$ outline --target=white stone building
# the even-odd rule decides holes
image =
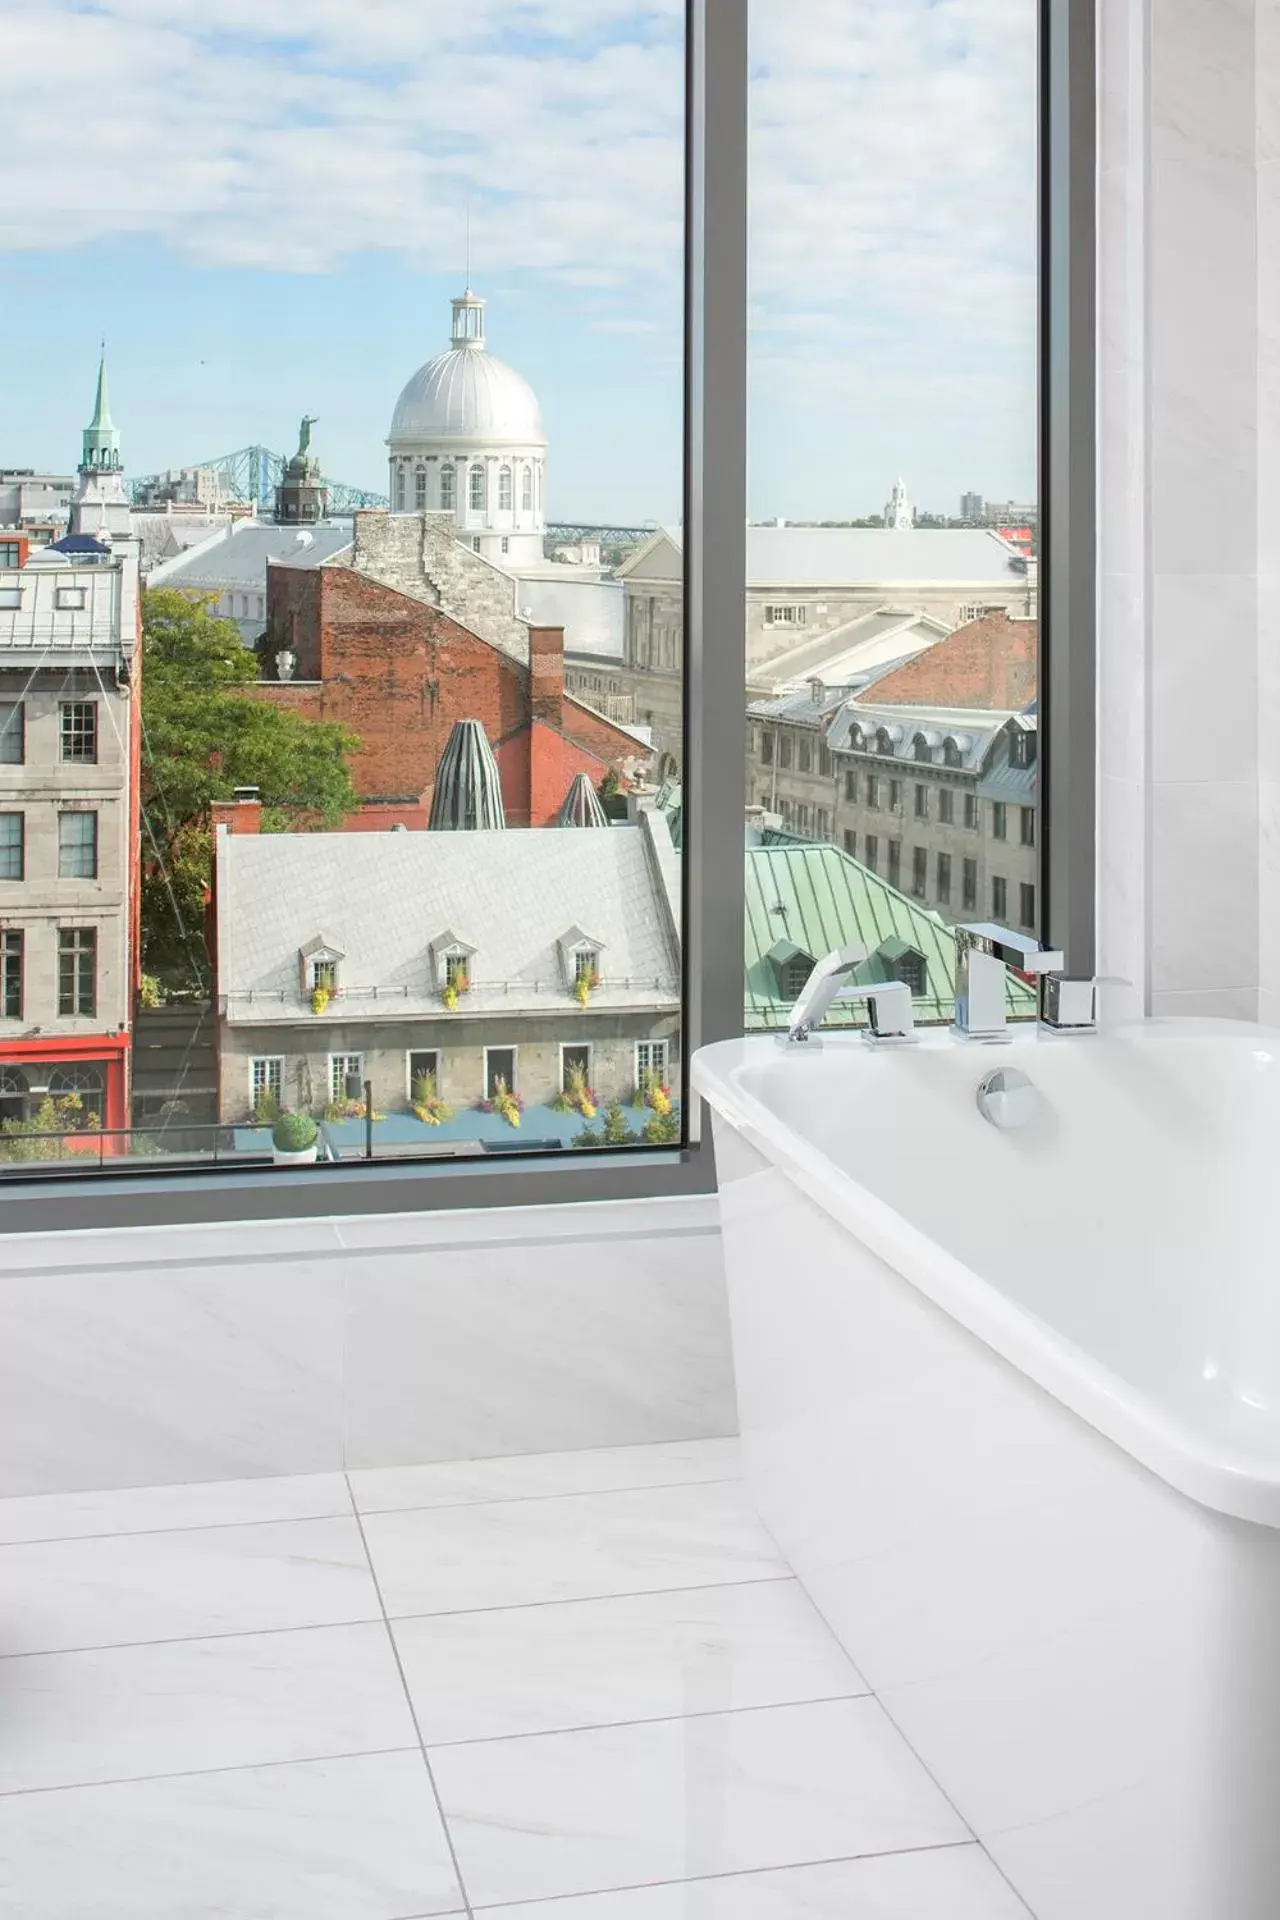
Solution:
[[[405,1113],[419,1077],[429,1074],[459,1117],[492,1095],[498,1077],[531,1106],[545,1107],[564,1089],[570,1069],[579,1066],[603,1100],[628,1097],[644,1074],[654,1072],[678,1090],[680,996],[679,867],[663,817],[646,815],[635,825],[535,832],[451,831],[283,835],[236,834],[220,826],[215,846],[216,1003],[220,1118],[229,1124],[247,1120],[264,1090],[287,1107],[320,1112],[353,1081],[372,1081],[374,1108],[385,1114]],[[455,1011],[444,1005],[444,991],[461,974],[467,983]],[[574,995],[582,971],[595,984],[584,1007]],[[317,985],[331,996],[321,1013],[312,1010]]]
[[[140,638],[138,542],[131,535],[117,433],[111,421],[102,369],[94,420],[85,433],[79,485],[71,510],[71,532],[55,544],[22,552],[19,565],[0,571],[0,1119],[30,1119],[46,1093],[80,1092],[85,1107],[114,1129],[126,1126],[138,896],[137,745]]]

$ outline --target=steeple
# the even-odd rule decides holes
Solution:
[[[103,473],[122,472],[123,466],[119,433],[111,418],[104,347],[99,367],[94,417],[83,434],[81,473]]]

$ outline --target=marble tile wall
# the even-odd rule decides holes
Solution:
[[[1100,972],[1137,981],[1152,1012],[1273,1018],[1280,1007],[1280,875],[1272,879],[1268,821],[1280,822],[1280,760],[1270,752],[1267,713],[1275,710],[1267,633],[1280,631],[1280,553],[1269,533],[1280,465],[1280,255],[1280,201],[1267,208],[1280,146],[1280,25],[1274,0],[1109,0],[1100,10],[1099,346],[1100,350]]]
[[[736,1431],[736,1408],[716,1206],[713,1199],[244,1227],[0,1238],[0,1496],[227,1480],[716,1437]]]

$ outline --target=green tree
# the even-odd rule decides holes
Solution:
[[[208,605],[169,589],[146,592],[143,603],[142,754],[143,870],[142,905],[144,961],[148,972],[176,985],[204,984],[208,974],[203,935],[204,904],[211,873],[210,805],[246,785],[261,792],[266,830],[330,828],[359,804],[347,761],[360,742],[338,725],[311,721],[285,708],[246,694],[259,678],[259,664],[232,622],[216,617]]]

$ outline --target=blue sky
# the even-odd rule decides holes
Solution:
[[[448,338],[449,298],[462,281],[466,206],[471,205],[473,281],[489,300],[489,340],[539,391],[550,440],[552,517],[639,521],[678,513],[680,480],[681,22],[677,0],[406,0],[310,0],[300,38],[296,0],[222,0],[213,29],[182,0],[49,0],[40,9],[0,0],[10,125],[0,160],[0,464],[70,466],[89,410],[98,336],[108,337],[114,407],[132,473],[209,458],[256,440],[287,450],[302,412],[317,414],[316,447],[334,477],[382,486],[385,435],[399,387]],[[899,472],[920,504],[953,512],[962,488],[1027,498],[1034,485],[1034,2],[1026,0],[758,0],[753,31],[751,512],[836,518],[878,509]]]

